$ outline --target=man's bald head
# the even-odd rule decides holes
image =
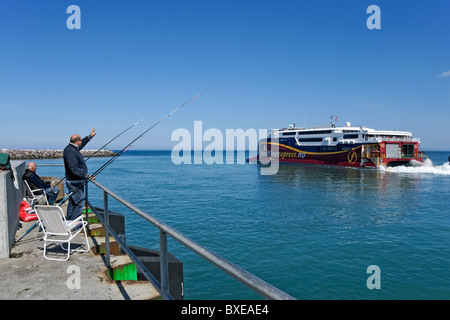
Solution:
[[[27,168],[31,171],[36,171],[36,164],[34,162],[30,162],[27,164]]]
[[[74,142],[80,141],[82,140],[81,136],[77,134],[75,134],[71,136],[70,141],[72,143],[76,143]]]

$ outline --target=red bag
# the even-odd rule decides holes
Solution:
[[[32,213],[33,210],[32,209],[26,201],[22,201],[20,207],[20,212],[19,210],[20,218],[21,220],[25,222],[26,222],[39,219],[35,213]]]

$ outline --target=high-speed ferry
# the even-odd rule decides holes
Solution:
[[[277,129],[272,129],[268,138],[259,140],[259,154],[248,161],[253,162],[259,161],[262,163],[278,157],[279,163],[290,163],[369,168],[384,166],[408,165],[415,162],[421,163],[423,154],[419,149],[420,139],[414,138],[410,132],[402,131],[395,131],[376,130],[365,127],[356,127],[347,122],[346,126],[337,126],[333,124],[307,129],[291,125],[287,128]]]

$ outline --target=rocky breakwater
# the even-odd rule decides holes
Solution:
[[[6,153],[10,154],[11,160],[34,159],[48,159],[63,158],[63,150],[38,150],[16,149],[0,149],[0,153]],[[108,150],[81,150],[81,152],[84,157],[88,157],[92,156],[97,157],[109,157],[117,155],[115,152]]]

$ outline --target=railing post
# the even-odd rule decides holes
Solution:
[[[163,296],[169,293],[169,284],[168,263],[168,259],[167,238],[167,233],[161,230],[160,231],[160,269],[161,279],[160,284],[161,282],[161,295]]]
[[[89,224],[89,220],[88,207],[88,183],[86,183],[85,186],[85,215],[87,223]]]
[[[111,267],[110,260],[110,254],[109,231],[107,228],[103,228],[105,229],[105,263],[108,268]],[[104,221],[107,226],[109,226],[109,217],[108,210],[109,212],[108,205],[108,195],[106,191],[104,191]]]

